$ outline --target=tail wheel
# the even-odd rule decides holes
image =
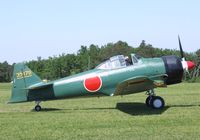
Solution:
[[[164,99],[162,97],[158,96],[153,96],[155,97],[151,99],[153,100],[149,101],[152,103],[150,103],[152,107],[152,108],[157,109],[162,109],[165,105]]]
[[[41,106],[40,105],[36,105],[35,107],[35,111],[39,112],[40,110],[41,112]]]

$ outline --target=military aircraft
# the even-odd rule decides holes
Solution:
[[[181,55],[182,59],[176,56],[164,56],[160,58],[143,58],[135,54],[131,54],[131,58],[130,61],[126,61],[126,57],[122,55],[113,56],[104,62],[100,64],[94,69],[71,76],[57,80],[48,82],[44,82],[33,72],[25,65],[22,63],[15,64],[13,73],[13,77],[12,94],[9,103],[14,103],[34,101],[36,102],[35,111],[40,111],[42,107],[38,104],[42,101],[53,100],[67,98],[86,96],[92,96],[92,97],[104,95],[111,96],[122,95],[126,95],[146,91],[148,96],[146,100],[146,105],[151,107],[155,109],[159,109],[163,108],[165,104],[164,99],[160,97],[155,95],[154,88],[161,87],[165,87],[168,85],[180,83],[182,79],[184,72],[190,70],[195,67],[194,63],[190,61],[185,61],[181,44],[179,37],[179,43]]]

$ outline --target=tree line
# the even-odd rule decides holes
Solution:
[[[47,59],[42,59],[42,57],[38,57],[37,60],[34,60],[26,62],[29,68],[33,71],[43,79],[52,80],[65,77],[71,75],[85,71],[93,68],[99,64],[103,61],[114,55],[122,54],[128,56],[132,53],[135,53],[147,58],[154,57],[160,57],[166,55],[173,55],[180,56],[180,51],[178,50],[166,49],[155,48],[150,44],[145,44],[147,43],[143,40],[139,46],[137,47],[133,47],[128,45],[128,43],[121,41],[119,41],[115,43],[109,43],[105,45],[98,47],[100,46],[92,44],[89,46],[81,46],[77,53],[73,54],[66,54],[64,53],[57,56],[50,57]],[[0,63],[0,82],[8,82],[12,81],[12,73],[14,64],[11,65],[6,62],[2,62],[4,63]],[[190,74],[191,77],[194,81],[200,74],[200,49],[193,53],[185,53],[186,60],[190,60],[194,61],[198,65],[197,66]]]

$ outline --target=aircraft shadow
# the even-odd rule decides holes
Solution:
[[[135,116],[140,115],[158,115],[163,113],[168,109],[172,107],[182,107],[180,108],[190,107],[199,106],[200,108],[200,105],[174,105],[166,106],[162,109],[157,110],[155,109],[150,108],[152,107],[147,107],[146,104],[137,102],[136,103],[132,102],[121,102],[116,104],[116,107],[110,107],[94,108],[78,108],[66,109],[50,108],[42,108],[41,112],[45,112],[58,111],[69,110],[73,111],[80,110],[116,110],[116,109],[124,113]],[[33,109],[30,111],[35,112],[35,110]]]
[[[53,111],[59,111],[64,109],[52,108],[42,108],[40,112],[44,112]],[[36,112],[35,109],[32,109],[31,112]]]
[[[158,109],[158,110],[150,108],[152,107],[147,107],[144,103],[140,103],[124,102],[120,102],[122,103],[117,103],[116,108],[117,109],[121,111],[130,115],[134,115],[132,116],[139,115],[157,115],[161,114],[166,111],[169,107],[170,106],[167,106],[162,109]]]
[[[42,108],[40,112],[46,112],[57,111],[61,111],[66,110],[71,111],[84,110],[104,110],[113,109],[117,109],[115,108],[79,108],[65,109],[51,108]],[[30,110],[33,112],[36,112],[35,109]]]
[[[147,106],[143,103],[135,103],[123,102],[125,103],[121,102],[123,103],[117,103],[116,107],[106,108],[105,107],[99,108],[80,108],[66,109],[50,108],[42,108],[40,112],[45,112],[60,111],[69,110],[69,111],[86,110],[116,110],[116,109],[122,112],[126,113],[130,115],[151,115],[160,114],[162,113],[170,107],[165,107],[164,109],[158,110],[153,109],[149,107],[145,107]],[[35,112],[35,110],[33,109],[30,111]]]
[[[169,108],[168,106],[163,109],[159,110],[156,110],[146,106],[144,103],[140,103],[124,102],[120,102],[122,103],[117,103],[116,107],[112,107],[108,108],[104,107],[100,108],[80,108],[66,109],[50,108],[42,108],[41,112],[45,112],[58,111],[68,110],[72,111],[83,110],[116,110],[116,109],[122,112],[126,113],[130,115],[150,115],[161,114]],[[33,112],[36,112],[34,111],[36,110],[32,109]]]

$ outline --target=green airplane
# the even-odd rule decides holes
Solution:
[[[176,84],[182,82],[182,79],[184,72],[190,70],[195,67],[194,63],[190,61],[185,61],[183,54],[182,47],[179,38],[179,43],[180,47],[182,60],[176,56],[164,56],[160,58],[143,58],[135,54],[131,54],[131,56],[129,59],[122,55],[113,56],[93,69],[88,71],[84,72],[71,76],[57,80],[48,82],[44,82],[33,72],[25,65],[22,63],[15,64],[13,74],[13,79],[12,92],[11,97],[9,103],[15,103],[35,101],[36,102],[35,111],[40,111],[42,107],[38,104],[42,101],[54,100],[68,98],[86,96],[92,96],[92,97],[104,95],[108,96],[125,95],[146,91],[148,96],[146,100],[146,105],[151,107],[155,109],[159,109],[163,108],[165,104],[164,99],[160,97],[155,95],[154,88],[161,87],[166,87],[167,85]]]

